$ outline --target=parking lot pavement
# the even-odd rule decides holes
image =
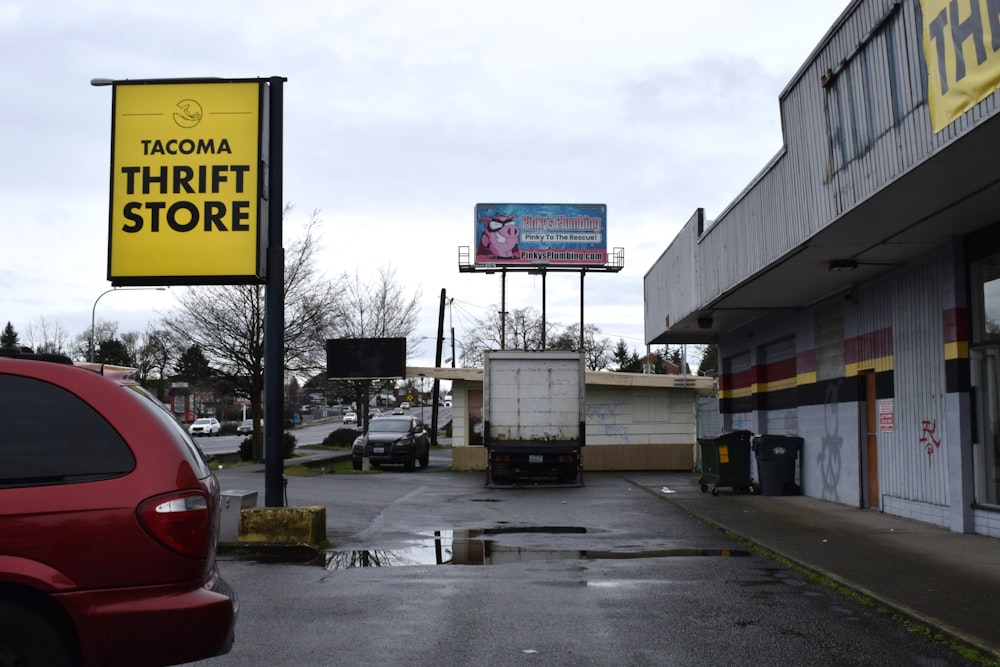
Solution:
[[[288,478],[289,504],[326,506],[328,545],[312,564],[271,563],[228,555],[222,572],[240,593],[243,604],[234,651],[205,665],[412,665],[469,664],[522,665],[526,659],[554,665],[659,664],[697,665],[748,655],[758,664],[850,664],[861,651],[867,664],[968,664],[940,646],[883,615],[814,584],[768,558],[751,555],[743,545],[672,498],[689,494],[690,474],[588,474],[583,488],[488,489],[482,473],[444,472],[445,462],[438,469]],[[263,474],[249,466],[219,471],[223,488],[263,484]],[[739,497],[705,495],[737,518],[743,511]]]

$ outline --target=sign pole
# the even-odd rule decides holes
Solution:
[[[284,410],[283,401],[284,349],[284,274],[282,182],[283,162],[283,77],[270,77],[268,85],[269,100],[268,171],[268,241],[266,261],[267,270],[265,288],[264,408],[265,416],[265,507],[284,507],[283,440]]]

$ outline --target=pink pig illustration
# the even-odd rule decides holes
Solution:
[[[518,247],[519,233],[519,229],[512,221],[505,224],[498,230],[491,235],[490,241],[488,246],[491,252],[495,257],[502,258],[510,258],[519,257]]]
[[[519,258],[519,252],[518,243],[520,231],[515,222],[517,216],[511,215],[499,214],[489,218],[483,217],[482,220],[486,226],[480,238],[480,245],[477,254],[481,256],[490,255],[496,258]]]

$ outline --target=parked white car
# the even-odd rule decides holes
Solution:
[[[221,423],[215,418],[198,418],[190,425],[188,430],[190,435],[195,436],[213,436],[220,435],[221,431]]]

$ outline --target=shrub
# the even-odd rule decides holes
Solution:
[[[251,461],[253,457],[253,436],[251,435],[241,441],[239,452],[241,461]]]
[[[251,435],[243,439],[241,443],[239,452],[241,461],[251,461],[253,456],[253,436]],[[297,440],[295,436],[288,432],[284,432],[283,439],[283,452],[285,460],[293,456]]]
[[[326,447],[343,448],[350,447],[361,431],[353,428],[338,428],[328,434],[324,439],[321,444]]]

